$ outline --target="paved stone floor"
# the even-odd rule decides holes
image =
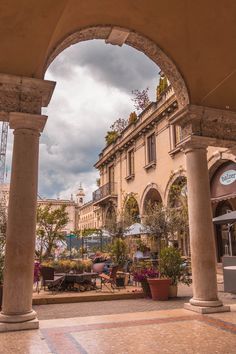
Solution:
[[[146,299],[104,301],[68,304],[42,305],[34,306],[40,320],[40,330],[4,333],[0,333],[0,354],[103,354],[163,354],[167,353],[180,354],[236,354],[236,295],[226,294],[220,290],[219,294],[224,303],[231,305],[231,312],[206,315],[201,315],[183,309],[183,304],[191,295],[191,288],[180,287],[178,299],[163,302]]]
[[[178,309],[117,314],[110,315],[78,317],[58,320],[41,320],[39,330],[5,333],[0,334],[0,354],[47,354],[51,353],[56,354],[147,354],[153,354],[171,353],[178,354],[234,354],[236,350],[236,305],[232,305],[232,312],[208,315],[201,315],[182,309]]]

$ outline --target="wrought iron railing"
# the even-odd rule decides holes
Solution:
[[[96,202],[106,197],[111,196],[116,196],[117,194],[117,183],[113,182],[110,182],[106,184],[100,187],[100,188],[93,192],[93,202]]]

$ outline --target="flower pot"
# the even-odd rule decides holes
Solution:
[[[177,296],[177,292],[178,290],[177,285],[170,285],[169,288],[169,298],[176,298]]]
[[[170,279],[160,278],[148,278],[148,282],[151,290],[152,298],[154,300],[168,300],[169,288],[171,281]]]
[[[149,284],[147,280],[143,281],[141,281],[141,285],[143,290],[144,296],[147,298],[152,298],[152,296]]]
[[[92,265],[93,272],[97,273],[99,274],[103,272],[104,267],[105,263],[103,262],[98,263],[93,264],[93,267]]]

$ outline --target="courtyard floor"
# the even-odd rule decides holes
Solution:
[[[141,299],[119,300],[41,305],[34,306],[40,321],[40,330],[4,333],[0,334],[0,354],[43,354],[47,353],[60,354],[142,354],[160,354],[164,353],[185,354],[209,354],[213,353],[226,354],[236,354],[236,295],[223,293],[222,284],[219,282],[219,296],[225,304],[231,304],[231,312],[206,315],[201,315],[183,309],[183,303],[187,301],[191,295],[191,288],[181,286],[179,290],[179,298],[163,302],[140,298]]]

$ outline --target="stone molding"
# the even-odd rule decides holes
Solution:
[[[0,74],[0,121],[9,121],[9,112],[21,112],[33,114],[41,114],[41,107],[46,107],[49,103],[53,92],[55,87],[55,82],[51,81],[25,77],[13,76],[15,75]]]
[[[38,132],[42,132],[46,123],[47,119],[47,116],[43,115],[29,114],[15,112],[11,112],[9,115],[9,124],[11,129],[16,129],[14,130],[23,129],[33,130]]]
[[[188,105],[169,118],[169,123],[181,126],[182,130],[183,139],[177,146],[182,146],[192,139],[191,137],[195,137],[192,142],[197,143],[196,138],[201,138],[199,141],[200,145],[221,147],[232,148],[236,145],[236,112],[211,108],[202,106],[192,105]]]
[[[174,63],[152,40],[133,30],[117,26],[105,25],[98,26],[94,26],[87,28],[83,28],[67,36],[61,41],[58,44],[49,54],[45,64],[43,75],[52,61],[65,49],[74,44],[84,41],[95,39],[103,39],[107,42],[111,33],[114,29],[119,32],[128,33],[125,43],[130,46],[142,52],[158,65],[168,78],[172,85],[178,100],[179,107],[184,107],[190,102],[187,88],[182,76]]]

